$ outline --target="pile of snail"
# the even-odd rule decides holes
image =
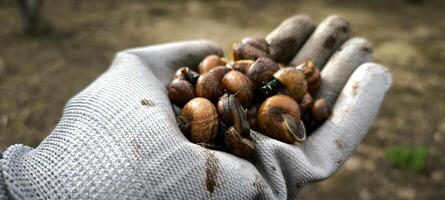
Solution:
[[[326,120],[331,111],[327,101],[323,98],[314,100],[313,97],[320,86],[321,81],[319,68],[309,60],[297,66],[287,65],[279,63],[279,58],[286,54],[285,49],[278,50],[280,46],[268,44],[264,38],[246,38],[233,46],[233,61],[229,62],[225,59],[215,55],[207,56],[199,65],[195,71],[188,67],[181,67],[175,74],[172,82],[168,87],[168,95],[172,103],[180,109],[177,119],[180,128],[184,135],[193,142],[209,148],[230,152],[240,157],[247,158],[252,157],[255,151],[255,146],[250,135],[251,129],[270,137],[286,143],[300,142],[306,139],[306,134],[312,131]],[[283,52],[277,56],[270,53],[273,48],[275,52]]]

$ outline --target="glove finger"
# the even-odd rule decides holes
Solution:
[[[308,16],[304,15],[297,15],[287,19],[284,21],[270,33],[266,36],[266,40],[268,44],[268,47],[271,58],[280,63],[289,63],[293,56],[295,56],[298,51],[313,31],[315,29],[315,25]]]
[[[326,62],[339,46],[350,37],[350,25],[345,19],[334,15],[327,18],[323,21],[309,38],[301,49],[291,62],[291,64],[297,65],[303,63],[306,59],[310,59],[314,61],[315,66],[322,68]]]
[[[371,62],[373,58],[371,46],[369,42],[365,39],[361,38],[352,38],[345,42],[333,55],[329,60],[321,72],[321,85],[320,89],[315,96],[315,99],[322,98],[327,99],[330,105],[334,105],[335,101],[351,75],[356,68],[362,64],[367,62]]]
[[[374,63],[364,63],[354,72],[341,93],[338,100],[333,109],[333,112],[329,119],[311,135],[303,144],[302,148],[311,163],[316,163],[316,167],[320,178],[326,178],[336,171],[350,155],[366,134],[374,119],[384,98],[386,92],[389,88],[392,82],[390,73],[386,68]]]
[[[169,83],[172,75],[179,67],[186,66],[193,68],[196,68],[200,62],[208,55],[215,54],[219,56],[223,56],[223,51],[217,44],[209,41],[202,40],[200,41],[191,41],[179,42],[136,48],[123,51],[130,54],[136,55],[150,68],[157,78],[161,81],[164,86]]]

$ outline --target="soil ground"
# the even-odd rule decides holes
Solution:
[[[445,157],[440,153],[445,152],[445,45],[445,2],[424,0],[388,1],[336,1],[332,0],[298,1],[268,1],[264,0],[234,1],[126,1],[112,0],[108,1],[88,0],[67,1],[45,0],[44,14],[54,27],[54,31],[48,35],[37,37],[24,36],[21,32],[21,23],[16,2],[0,0],[0,148],[3,149],[16,142],[36,147],[51,131],[59,120],[67,100],[85,87],[106,69],[117,51],[127,48],[180,40],[199,39],[209,39],[221,44],[228,53],[232,43],[246,36],[264,36],[285,18],[300,13],[309,14],[317,23],[331,14],[339,14],[350,20],[354,35],[368,38],[373,43],[375,59],[389,68],[393,75],[393,85],[371,130],[357,150],[339,171],[329,179],[306,187],[302,196],[307,199],[445,199]],[[427,170],[421,174],[392,167],[385,157],[385,150],[396,145],[426,147],[430,153]]]

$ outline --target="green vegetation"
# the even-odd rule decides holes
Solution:
[[[425,172],[427,167],[427,162],[429,154],[428,149],[422,146],[418,147],[410,147],[396,146],[392,146],[386,150],[386,157],[389,162],[394,166],[401,169],[407,169],[419,173]]]

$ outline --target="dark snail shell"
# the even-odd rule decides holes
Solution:
[[[172,103],[178,106],[178,107],[182,107],[189,101],[195,97],[195,88],[192,84],[185,80],[178,79],[174,79],[170,84],[167,89],[168,91],[168,96]]]

